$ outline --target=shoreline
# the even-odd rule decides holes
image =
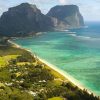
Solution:
[[[79,88],[79,89],[84,90],[84,89],[87,90],[88,93],[91,94],[92,94],[92,91],[89,90],[85,88],[86,87],[82,85],[77,81],[79,80],[77,80],[70,75],[66,72],[65,72],[62,70],[58,68],[54,65],[41,58],[38,56],[36,56],[37,58],[38,59],[43,63],[47,65],[49,67],[51,67],[49,68],[57,72],[63,76],[64,76],[66,80],[67,80]],[[93,94],[95,95],[94,92]]]
[[[84,86],[77,81],[79,80],[77,80],[70,75],[66,72],[65,72],[62,70],[58,68],[56,68],[58,67],[48,62],[42,58],[41,58],[32,52],[31,50],[27,49],[26,49],[22,47],[16,43],[10,40],[8,40],[9,43],[16,47],[27,51],[30,52],[31,55],[35,57],[36,57],[36,59],[40,61],[42,63],[48,66],[49,69],[50,67],[50,69],[55,71],[65,78],[65,80],[69,81],[70,82],[74,85],[78,87],[79,89],[84,90],[84,89],[90,94],[92,94],[92,92],[94,96],[99,96],[97,95],[91,91]]]

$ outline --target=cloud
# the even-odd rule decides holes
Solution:
[[[62,5],[68,4],[68,0],[59,0],[60,4],[64,4]]]
[[[5,1],[1,0],[0,3],[0,14],[1,16],[3,12],[6,11],[7,11],[8,7],[8,5],[6,5],[6,1],[4,0]]]
[[[50,8],[56,5],[63,5],[74,4],[79,6],[80,10],[80,11],[86,20],[99,20],[100,22],[100,12],[99,14],[100,10],[100,0],[0,0],[0,14],[1,16],[3,12],[7,11],[9,7],[12,7],[18,5],[23,2],[28,2],[34,4],[36,4],[39,9],[41,9],[41,10],[45,15],[49,10]]]

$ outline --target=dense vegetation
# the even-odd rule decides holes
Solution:
[[[99,100],[99,98],[94,96],[92,95],[94,94],[87,94],[89,93],[85,90],[81,90],[77,87],[75,86],[58,73],[53,70],[52,70],[46,65],[41,62],[35,57],[31,55],[31,53],[23,49],[18,48],[11,46],[0,46],[0,100]]]

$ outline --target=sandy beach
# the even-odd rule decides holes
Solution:
[[[47,65],[50,69],[55,71],[59,73],[60,74],[65,77],[65,79],[72,83],[80,89],[83,90],[85,90],[83,89],[88,90],[86,91],[90,94],[93,93],[96,97],[96,94],[95,94],[91,91],[81,84],[80,83],[80,82],[67,73],[62,70],[57,68],[57,66],[55,66],[52,64],[51,64],[45,60],[41,58],[35,54],[31,52],[31,50],[26,49],[21,47],[21,46],[10,40],[8,42],[17,47],[18,48],[23,49],[29,52],[30,52],[31,55],[36,57],[36,59],[37,59],[41,62]]]
[[[37,56],[38,59],[49,67],[57,72],[62,75],[67,79],[65,80],[68,80],[74,84],[75,85],[82,90],[86,89],[89,94],[93,93],[93,92],[85,88],[85,86],[84,86],[81,84],[80,84],[78,80],[77,80],[67,73],[66,73],[62,70],[58,69],[57,67],[52,64],[51,64],[45,60]],[[95,95],[95,94],[94,93],[94,95]]]

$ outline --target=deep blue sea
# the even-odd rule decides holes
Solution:
[[[92,91],[96,94],[100,96],[100,22],[86,22],[86,27],[79,29],[67,30],[59,32],[45,32],[42,34],[38,36],[29,38],[19,39],[18,39],[14,41],[23,47],[31,50],[31,51],[47,61],[52,64],[56,66],[60,69],[66,72],[76,79],[84,86],[88,89]]]

